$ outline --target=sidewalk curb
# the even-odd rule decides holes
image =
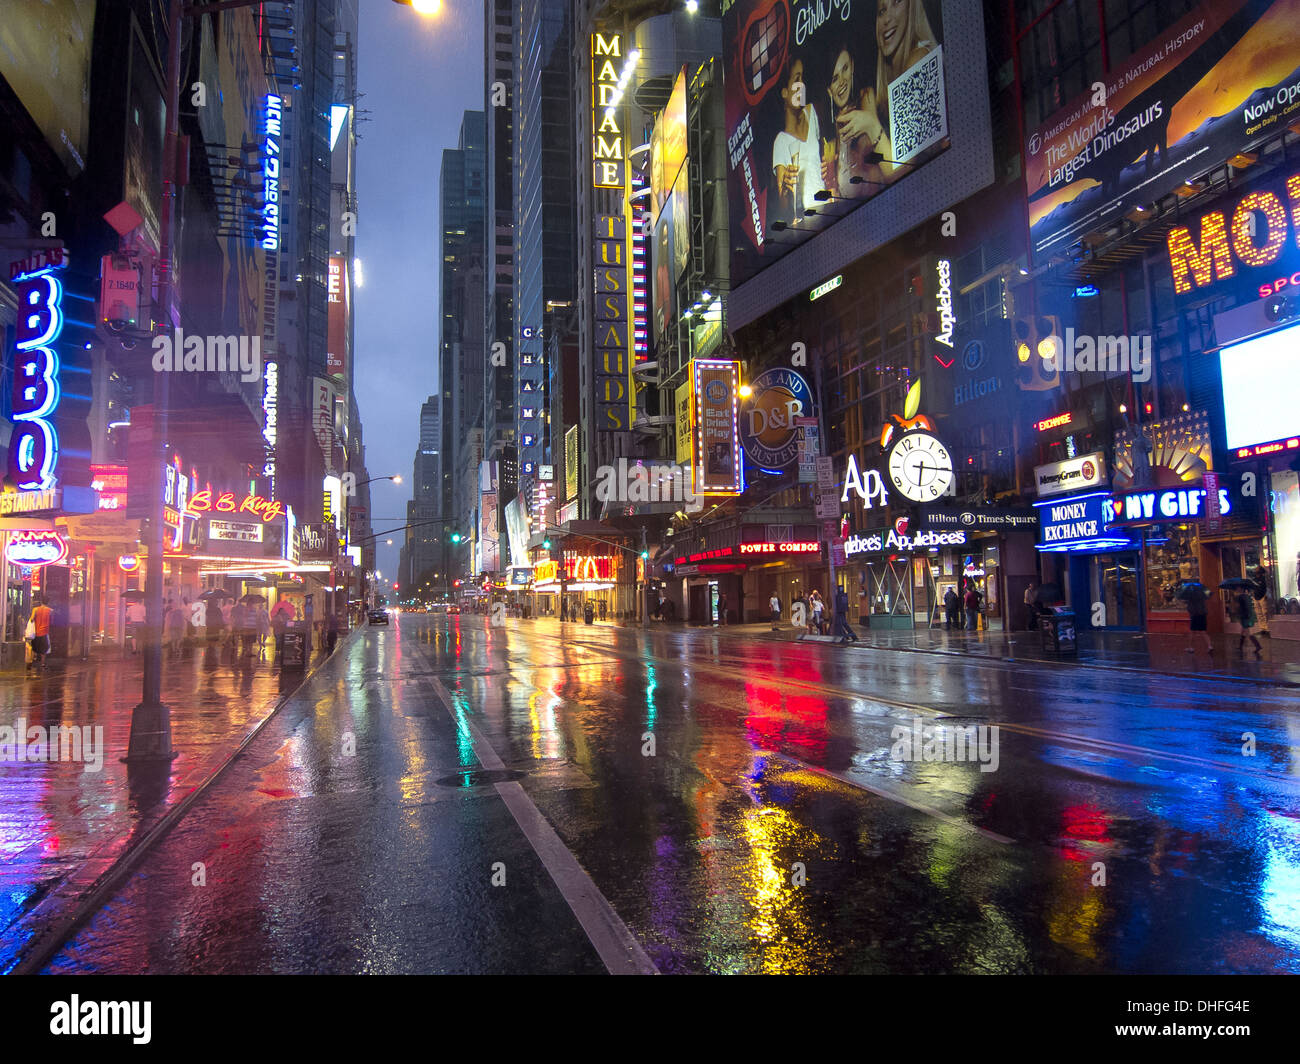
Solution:
[[[859,649],[922,654],[993,663],[1047,665],[1070,665],[1081,668],[1091,668],[1184,679],[1189,678],[1212,681],[1294,689],[1300,688],[1300,682],[1288,680],[1175,671],[1109,663],[1081,662],[1069,656],[1052,659],[1025,657],[1004,657],[1000,658],[965,654],[959,651],[924,648],[874,645],[863,641]],[[819,642],[824,639],[828,640],[827,646],[835,644],[828,636],[814,639],[780,638],[767,633],[738,633],[742,637],[782,642]]]
[[[70,914],[60,919],[30,941],[29,948],[22,950],[2,975],[38,975],[78,929],[98,912],[154,845],[161,841],[199,799],[214,785],[257,738],[265,727],[292,698],[359,633],[365,631],[366,626],[357,626],[336,647],[336,651],[304,670],[301,682],[292,689],[283,693],[266,714],[221,763],[172,807],[142,836],[127,846],[93,882],[89,889],[77,895]],[[54,902],[59,896],[56,890],[20,919],[30,919],[38,914],[43,905]],[[76,869],[65,878],[64,883],[74,879],[77,873]],[[81,867],[94,860],[93,853],[83,861]]]

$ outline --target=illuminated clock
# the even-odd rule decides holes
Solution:
[[[954,470],[951,456],[945,447],[936,437],[925,432],[912,432],[900,436],[889,451],[887,465],[889,474],[897,491],[910,500],[917,502],[929,502],[949,492],[954,482]]]

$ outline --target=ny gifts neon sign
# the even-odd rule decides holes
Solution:
[[[270,500],[260,496],[251,494],[240,497],[233,492],[215,493],[210,490],[204,490],[196,493],[189,501],[186,512],[195,514],[209,512],[232,513],[250,513],[261,517],[264,522],[268,522],[285,513],[283,502]]]
[[[13,429],[9,446],[10,474],[18,491],[43,491],[55,488],[59,453],[58,438],[52,419],[60,400],[59,361],[55,346],[64,326],[62,285],[51,267],[18,279],[18,316],[15,326],[16,347],[12,409]]]

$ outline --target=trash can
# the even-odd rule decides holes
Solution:
[[[583,613],[584,623],[588,625],[592,625],[594,618],[594,611],[591,603],[586,603]]]
[[[1058,654],[1077,654],[1077,648],[1074,611],[1067,606],[1049,607],[1040,617],[1039,622],[1043,649],[1052,651]]]

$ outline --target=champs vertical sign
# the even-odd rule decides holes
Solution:
[[[593,162],[594,166],[593,183],[596,188],[625,188],[625,159],[621,100],[624,83],[623,73],[615,65],[622,62],[622,36],[617,34],[606,35],[598,33],[592,35]]]

